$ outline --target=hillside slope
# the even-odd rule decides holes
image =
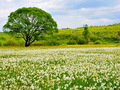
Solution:
[[[91,26],[89,27],[90,37],[90,42],[91,40],[90,44],[114,44],[119,43],[120,39],[120,23],[111,25],[103,26]],[[74,29],[61,29],[60,28],[59,33],[55,33],[54,35],[50,36],[45,36],[43,40],[44,42],[44,39],[48,41],[49,42],[54,42],[56,44],[86,44],[82,33],[84,30],[84,28],[82,27]]]
[[[73,45],[82,44],[86,44],[86,43],[84,39],[84,35],[83,37],[82,33],[84,30],[84,28],[82,27],[74,29],[72,29],[66,28],[68,29],[59,29],[59,32],[57,33],[52,34],[54,35],[43,35],[39,36],[38,40],[33,43],[32,45],[37,45],[35,46],[43,45],[41,46],[56,45]],[[88,44],[119,44],[120,42],[120,23],[111,25],[103,26],[91,26],[88,28],[90,33],[90,43]],[[24,41],[20,38],[15,38],[15,36],[12,36],[4,33],[0,33],[0,46],[22,46],[24,45]]]

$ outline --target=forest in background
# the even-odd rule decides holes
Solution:
[[[47,46],[64,45],[81,45],[86,44],[86,42],[83,35],[84,28],[82,27],[78,28],[72,29],[69,28],[59,29],[59,32],[57,33],[55,33],[51,35],[43,35],[43,34],[39,36],[39,38],[30,46]],[[89,26],[88,29],[90,33],[90,40],[89,44],[120,44],[120,23],[115,24],[103,26]],[[0,35],[0,46],[24,46],[24,41],[23,39],[16,36],[17,35],[12,35],[5,33],[1,32]]]

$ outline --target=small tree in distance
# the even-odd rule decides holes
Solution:
[[[27,7],[29,8],[24,7],[22,8],[21,8],[15,11],[16,12],[11,12],[9,16],[8,17],[8,21],[3,27],[3,31],[6,32],[10,32],[14,34],[18,34],[18,36],[24,39],[25,43],[25,45],[26,47],[32,44],[38,37],[40,35],[44,33],[51,33],[56,32],[58,31],[57,27],[57,23],[53,20],[51,15],[50,14],[46,12],[41,9],[34,7]]]
[[[84,28],[83,35],[87,44],[90,42],[90,34],[88,29],[88,25],[86,23],[84,26],[83,24]]]

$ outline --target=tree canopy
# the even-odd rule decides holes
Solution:
[[[38,36],[42,34],[43,33],[51,33],[56,32],[58,31],[57,27],[57,23],[55,22],[50,14],[46,12],[41,9],[34,7],[22,7],[24,8],[20,8],[14,12],[11,12],[9,16],[8,15],[8,20],[6,24],[3,27],[3,31],[5,32],[9,32],[17,34],[19,34],[17,35],[25,40],[25,46],[28,46],[36,40]]]

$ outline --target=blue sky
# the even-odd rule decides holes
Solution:
[[[81,27],[85,24],[88,24],[89,26],[100,25],[106,25],[116,23],[120,23],[120,0],[0,0],[1,5],[0,6],[0,31],[2,31],[2,26],[7,22],[7,18],[10,13],[18,9],[18,8],[27,7],[37,7],[42,9],[46,11],[51,14],[54,19],[58,24],[58,28],[74,28]]]

